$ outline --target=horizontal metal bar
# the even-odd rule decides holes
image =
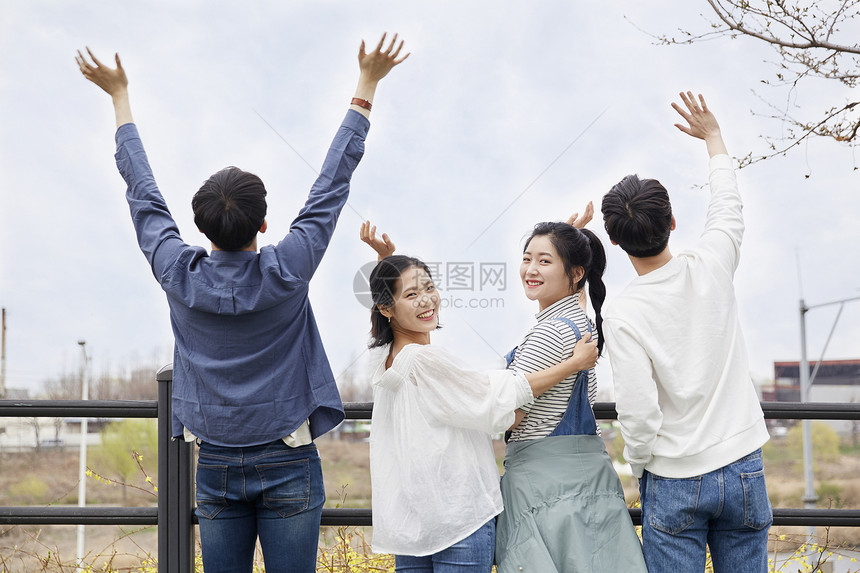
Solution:
[[[812,403],[790,402],[761,402],[762,410],[766,419],[799,419],[822,420],[860,420],[860,403]],[[596,402],[593,407],[596,419],[617,419],[617,413],[614,402]]]
[[[860,403],[822,403],[782,402],[761,402],[765,418],[773,419],[848,420],[860,420]]]
[[[773,508],[774,525],[791,526],[817,526],[860,527],[860,510],[852,509],[806,509],[784,508]]]
[[[99,418],[157,418],[158,402],[154,400],[0,400],[0,417],[76,417]]]
[[[0,417],[82,417],[105,418],[157,418],[157,401],[104,400],[0,400]],[[860,403],[811,403],[789,402],[760,402],[765,418],[772,419],[860,420]],[[355,402],[343,404],[347,419],[360,420],[369,420],[372,416],[373,402]],[[615,404],[611,402],[596,402],[593,407],[597,419],[617,419]]]
[[[350,403],[344,403],[344,410],[346,415],[346,419],[361,420],[370,420],[372,416],[373,402],[352,402]]]
[[[157,525],[157,507],[103,507],[89,506],[85,507],[71,506],[14,506],[12,507],[0,507],[0,524],[9,525],[75,525],[79,524],[88,525]]]
[[[773,508],[773,526],[831,526],[860,527],[860,510],[846,509],[809,509],[787,508]],[[641,508],[630,508],[629,512],[634,525],[640,526],[642,512]]]
[[[157,525],[157,507],[99,507],[41,506],[39,507],[0,507],[0,525]],[[860,527],[860,510],[848,509],[817,509],[773,508],[774,526],[825,526]],[[372,526],[372,509],[335,508],[322,510],[321,526]],[[641,525],[641,508],[630,508],[629,512],[634,525]]]
[[[371,509],[360,509],[338,508],[336,509],[323,509],[321,521],[321,526],[372,526],[372,513]]]

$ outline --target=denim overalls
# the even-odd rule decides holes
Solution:
[[[597,435],[596,423],[591,405],[588,399],[588,371],[580,371],[575,381],[567,408],[561,421],[549,436],[578,435]],[[576,336],[575,342],[578,342],[582,335],[579,329],[573,321],[565,317],[558,317],[552,320],[564,321],[574,332]],[[517,349],[516,347],[505,356],[508,367],[512,363]],[[592,332],[590,324],[588,324],[588,332]]]

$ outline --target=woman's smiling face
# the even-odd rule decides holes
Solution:
[[[398,282],[399,292],[395,295],[393,304],[382,310],[384,316],[389,316],[392,328],[395,332],[412,333],[428,333],[437,328],[438,324],[438,312],[440,304],[440,298],[431,277],[423,268],[413,266],[404,270]]]
[[[565,271],[564,263],[547,235],[536,235],[530,240],[523,254],[520,275],[527,299],[538,300],[540,311],[560,300],[573,294],[571,279]],[[575,275],[583,270],[579,267],[573,270]]]

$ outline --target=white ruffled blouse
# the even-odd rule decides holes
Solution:
[[[417,556],[433,554],[469,536],[503,510],[498,471],[492,446],[492,436],[506,430],[514,421],[514,409],[533,401],[532,391],[523,374],[508,370],[478,372],[467,368],[443,348],[429,345],[409,344],[398,353],[389,369],[384,369],[390,345],[371,350],[371,367],[374,398],[370,447],[373,523],[372,547],[375,552]]]

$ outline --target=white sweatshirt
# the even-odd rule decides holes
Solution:
[[[674,256],[667,264],[634,280],[607,307],[604,313],[606,346],[612,367],[618,417],[625,442],[624,455],[638,478],[645,469],[656,475],[673,478],[693,477],[718,469],[758,449],[769,439],[760,404],[750,376],[747,352],[738,319],[733,277],[738,264],[743,230],[742,204],[730,157],[719,154],[710,159],[710,203],[705,228],[697,247]]]

